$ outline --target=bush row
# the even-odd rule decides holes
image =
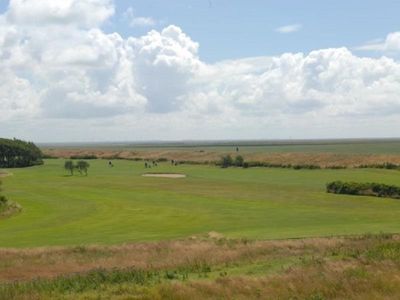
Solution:
[[[363,183],[349,182],[335,181],[327,184],[326,189],[328,193],[342,194],[355,195],[371,196],[382,197],[386,197],[391,198],[400,199],[400,187],[395,186],[393,185],[389,185],[377,183]]]
[[[277,168],[291,168],[296,170],[303,169],[320,169],[322,168],[318,165],[308,164],[291,164],[273,163],[265,162],[253,161],[249,161],[251,162],[246,162],[244,163],[244,167],[258,167]]]
[[[368,164],[360,165],[356,168],[370,168],[387,169],[400,169],[400,165],[399,165],[392,163],[386,162],[382,164]]]
[[[226,155],[221,157],[220,161],[216,162],[216,165],[220,166],[223,168],[232,167],[230,166],[247,168],[254,167],[279,168],[291,168],[296,170],[303,169],[321,169],[320,165],[306,164],[291,164],[273,163],[256,161],[252,161],[246,162],[240,154],[233,159],[230,155]],[[338,166],[334,168],[339,168]]]

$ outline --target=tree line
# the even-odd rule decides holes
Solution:
[[[43,164],[42,155],[43,157],[41,150],[32,142],[28,142],[16,139],[8,139],[0,138],[0,168],[11,168],[26,167]]]

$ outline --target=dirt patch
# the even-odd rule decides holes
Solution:
[[[9,176],[14,175],[12,173],[8,173],[3,171],[0,171],[0,178]]]
[[[167,173],[147,173],[142,175],[142,176],[147,177],[153,177],[170,178],[185,178],[186,176],[185,174]]]
[[[219,233],[220,232],[210,231],[212,232],[208,232],[207,237],[211,239],[221,239],[225,238],[223,234]]]

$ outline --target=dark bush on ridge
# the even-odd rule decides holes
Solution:
[[[13,168],[26,167],[43,164],[42,155],[41,151],[34,143],[30,142],[26,142],[21,140],[15,139],[0,139],[0,168]]]
[[[229,155],[224,155],[226,156],[222,156],[220,161],[219,164],[222,168],[227,168],[233,165],[233,160],[231,156]]]
[[[243,167],[244,162],[244,158],[240,155],[239,155],[237,156],[236,156],[234,161],[234,165],[238,167]]]
[[[58,159],[58,157],[47,154],[43,154],[42,157],[42,159]]]
[[[400,199],[400,187],[389,185],[377,183],[363,183],[349,182],[335,181],[327,184],[326,187],[326,191],[329,193],[341,194],[356,195],[369,196],[384,197],[391,198]]]
[[[305,169],[320,169],[322,168],[318,165],[307,164],[301,165],[284,164],[278,163],[273,163],[254,161],[249,161],[251,162],[246,162],[246,166],[249,167],[257,167],[276,168],[292,168],[296,170]]]
[[[370,168],[387,169],[400,169],[400,165],[399,165],[392,163],[387,162],[382,164],[378,164],[362,165],[358,166],[358,168]]]
[[[347,167],[346,166],[334,165],[332,166],[327,166],[324,168],[329,169],[347,169]]]
[[[293,169],[297,170],[302,169],[320,169],[322,168],[318,165],[306,164],[302,165],[295,165],[294,164]]]
[[[169,160],[166,158],[160,157],[162,158],[159,158],[155,161],[158,162],[166,162]]]
[[[143,161],[143,158],[137,157],[133,158],[127,160],[138,161]]]

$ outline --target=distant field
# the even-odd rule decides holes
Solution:
[[[0,247],[30,247],[54,245],[109,244],[182,238],[214,231],[233,238],[277,239],[364,233],[371,232],[400,232],[400,200],[327,194],[324,187],[327,182],[337,180],[366,182],[371,181],[398,185],[400,181],[400,171],[371,169],[325,170],[300,170],[259,168],[245,169],[222,169],[212,166],[179,165],[175,167],[163,162],[152,172],[170,172],[187,174],[187,178],[174,179],[168,178],[147,178],[140,176],[147,171],[141,162],[114,160],[115,168],[109,168],[106,160],[92,160],[88,176],[68,176],[63,169],[63,160],[46,160],[44,166],[8,170],[15,175],[3,178],[4,192],[9,198],[21,204],[23,211],[14,217],[0,220]]]
[[[194,151],[203,150],[209,152],[228,152],[235,151],[238,146],[241,152],[246,153],[290,153],[294,152],[311,153],[361,154],[389,154],[400,155],[400,139],[348,139],[346,140],[304,140],[248,141],[225,141],[203,142],[170,142],[148,143],[131,143],[127,142],[121,143],[82,143],[44,144],[40,145],[42,149],[67,150],[80,150],[85,149],[92,150],[115,151]]]
[[[220,159],[222,155],[229,154],[233,156],[242,155],[247,162],[259,162],[272,164],[315,165],[322,167],[355,167],[359,166],[389,163],[400,165],[400,140],[321,140],[319,141],[281,141],[225,142],[171,143],[131,144],[127,143],[89,144],[65,144],[41,145],[45,154],[54,157],[67,158],[78,155],[94,155],[99,158],[142,159],[165,159],[178,161],[202,163],[214,163]]]

